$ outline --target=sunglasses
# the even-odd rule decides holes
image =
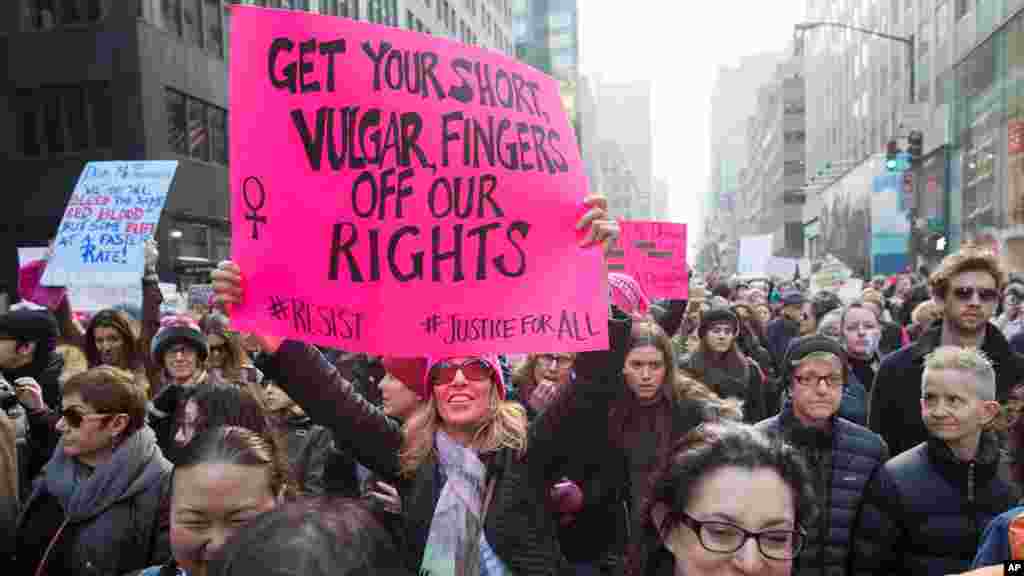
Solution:
[[[114,414],[108,413],[104,413],[86,414],[74,408],[68,408],[61,411],[61,417],[69,427],[77,429],[82,425],[85,420],[95,418],[106,418]]]
[[[460,370],[466,380],[473,381],[483,381],[493,377],[494,371],[489,364],[479,359],[472,359],[462,363],[458,363],[447,361],[442,362],[434,366],[431,370],[430,374],[431,380],[434,386],[444,386],[449,384],[454,381],[456,375]]]
[[[970,301],[976,293],[982,302],[990,303],[995,302],[1000,299],[1000,294],[996,289],[990,288],[955,287],[952,292],[957,299],[963,301]]]

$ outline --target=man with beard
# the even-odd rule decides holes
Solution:
[[[943,308],[943,321],[926,331],[914,342],[885,357],[879,367],[869,400],[869,427],[883,436],[894,456],[927,440],[928,435],[920,415],[920,390],[917,383],[921,382],[925,356],[940,346],[955,346],[980,349],[992,361],[996,375],[996,399],[1001,402],[1006,400],[1010,389],[1024,378],[1024,364],[1021,357],[1013,353],[1001,332],[990,322],[1007,280],[1006,273],[992,253],[970,245],[957,253],[947,256],[930,278],[929,283],[934,300]]]

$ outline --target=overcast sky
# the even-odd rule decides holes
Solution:
[[[723,65],[735,65],[741,56],[766,51],[783,49],[792,38],[793,25],[803,18],[805,0],[630,0],[626,2],[602,0],[578,0],[580,15],[581,66],[583,73],[598,71],[609,81],[649,79],[654,82],[654,103],[655,175],[666,179],[670,185],[669,211],[673,221],[689,223],[692,247],[699,227],[698,214],[700,199],[706,194],[709,184],[711,95],[717,69]]]

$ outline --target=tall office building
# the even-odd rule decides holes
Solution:
[[[635,185],[632,195],[629,217],[636,219],[650,219],[652,212],[653,168],[652,87],[650,81],[639,81],[627,83],[615,83],[596,80],[593,85],[597,118],[596,135],[599,140],[615,142],[622,154]],[[580,120],[585,123],[587,118]]]
[[[953,14],[953,68],[943,75],[949,110],[949,181],[949,244],[955,246],[967,241],[984,243],[995,247],[1012,270],[1024,272],[1024,0],[988,1],[963,0],[956,2]]]
[[[214,261],[229,256],[227,71],[224,10],[220,0],[143,1],[85,0],[46,2],[39,0],[15,0],[0,3],[0,61],[7,82],[0,89],[0,125],[9,128],[0,132],[0,168],[15,185],[8,188],[0,228],[0,246],[40,245],[55,235],[66,203],[86,162],[108,160],[179,160],[179,166],[157,235],[161,250],[161,272],[170,273],[181,256]],[[5,260],[0,281],[12,286],[11,269]]]
[[[784,54],[767,52],[743,58],[736,66],[720,67],[712,95],[711,128],[711,160],[709,188],[701,203],[701,219],[703,230],[695,231],[700,237],[700,254],[697,259],[703,268],[709,269],[716,265],[735,266],[736,234],[734,219],[742,175],[749,157],[747,131],[749,118],[756,113],[759,87],[773,79],[777,65],[785,58]],[[724,261],[731,254],[730,262]]]
[[[898,40],[878,37],[868,33],[831,26],[819,26],[801,34],[807,91],[807,176],[814,194],[827,193],[829,183],[874,154],[884,152],[890,140],[905,149],[910,131],[923,132],[924,158],[914,171],[917,193],[913,206],[915,237],[924,232],[924,222],[941,225],[945,219],[945,191],[947,187],[947,147],[951,134],[947,132],[950,103],[949,71],[954,61],[957,13],[975,0],[926,0],[879,2],[872,0],[807,0],[808,22],[836,22],[892,36]]]
[[[578,105],[579,65],[579,14],[576,0],[510,0],[513,19],[514,53],[517,58],[553,77],[559,82],[563,104],[580,141],[580,128]]]
[[[756,111],[748,120],[747,133],[747,160],[741,173],[734,213],[734,227],[739,235],[772,234],[772,254],[779,257],[798,258],[803,256],[802,216],[805,151],[805,91],[800,60],[791,58],[777,65],[773,78],[758,89]]]
[[[904,149],[911,129],[923,132],[923,156],[910,171],[913,179],[911,210],[913,225],[908,250],[918,264],[934,264],[943,254],[941,248],[954,249],[963,241],[990,242],[1017,269],[1024,269],[1024,211],[1019,208],[1024,191],[1016,178],[1021,155],[1020,138],[1023,58],[1022,21],[1023,0],[930,0],[878,2],[871,0],[807,0],[809,22],[840,22],[905,39],[898,42],[835,27],[819,27],[804,33],[803,53],[807,79],[808,177],[826,181],[884,148],[893,139]]]
[[[0,58],[7,81],[0,89],[0,139],[0,169],[20,186],[9,189],[7,207],[0,219],[0,292],[13,292],[16,245],[43,245],[55,234],[66,202],[86,161],[178,159],[179,167],[157,234],[165,277],[186,283],[204,278],[203,267],[229,256],[228,145],[227,50],[231,16],[221,0],[68,0],[10,0],[0,3]],[[511,0],[250,0],[236,3],[307,11],[414,29],[513,54]]]

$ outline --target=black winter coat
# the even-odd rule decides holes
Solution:
[[[926,441],[929,437],[921,417],[920,400],[924,357],[941,344],[941,324],[937,324],[920,336],[917,341],[885,357],[880,366],[870,393],[868,422],[870,429],[882,435],[888,445],[892,454],[896,455]],[[993,363],[997,378],[997,401],[1004,402],[1013,386],[1024,380],[1024,358],[1013,353],[1003,335],[995,326],[988,324],[981,349]]]
[[[944,442],[933,438],[889,460],[876,474],[868,486],[857,518],[853,538],[855,554],[850,560],[850,574],[855,576],[868,575],[912,574],[926,576],[940,576],[964,572],[969,569],[978,548],[982,531],[993,518],[1010,508],[1017,500],[1017,491],[997,475],[1000,453],[996,436],[986,431],[983,436],[977,459],[970,463],[959,461]]]
[[[285,439],[289,463],[293,476],[302,492],[309,495],[318,496],[324,495],[328,489],[326,477],[327,464],[333,455],[333,438],[330,431],[322,426],[314,425],[309,416],[301,415],[289,418],[279,425],[278,430]]]
[[[590,432],[607,416],[599,407],[607,405],[617,380],[607,375],[616,373],[612,368],[616,363],[621,369],[622,358],[614,359],[606,352],[581,353],[576,362],[577,384],[562,390],[556,400],[530,425],[527,455],[522,458],[508,450],[482,456],[490,477],[496,480],[493,498],[484,521],[484,533],[489,544],[513,574],[556,575],[564,564],[556,536],[556,521],[547,507],[548,488],[566,473],[570,458],[594,437]],[[411,478],[400,477],[398,454],[404,442],[400,424],[361,397],[320,354],[316,349],[298,342],[288,341],[281,346],[275,358],[284,389],[314,421],[331,429],[338,448],[351,452],[355,459],[387,481],[397,484],[405,514],[406,561],[411,569],[417,570],[421,562],[435,508],[443,484],[435,457],[428,458]],[[614,349],[622,349],[629,333],[629,322],[610,322],[609,330]]]
[[[889,322],[882,322],[881,327],[881,336],[878,347],[879,355],[883,357],[899,349],[903,346],[903,335],[901,325]]]
[[[769,383],[756,361],[745,357],[742,373],[734,373],[721,369],[707,367],[703,352],[699,350],[681,360],[679,368],[700,381],[722,398],[733,398],[743,402],[744,423],[756,423],[776,413],[773,409],[777,404],[778,391]]]
[[[36,359],[30,364],[21,368],[2,372],[3,377],[13,385],[18,378],[29,377],[35,379],[42,391],[44,403],[53,410],[60,407],[62,398],[61,389],[59,380],[64,368],[64,361],[62,356],[54,350]]]
[[[49,459],[59,437],[55,430],[47,430],[41,427],[43,420],[34,420],[30,416],[19,420],[19,459],[20,489],[23,496],[27,496],[32,482]],[[60,410],[62,397],[59,379],[64,367],[63,357],[53,352],[25,367],[10,371],[4,371],[2,375],[12,385],[18,378],[30,377],[36,380],[43,392],[43,403],[51,410]],[[49,425],[56,425],[56,419],[46,420]],[[24,413],[24,409],[19,406],[18,410]]]
[[[844,575],[851,551],[850,540],[855,515],[868,482],[877,469],[888,459],[888,449],[881,437],[865,428],[840,417],[833,418],[832,430],[827,433],[804,426],[793,414],[791,406],[787,406],[781,414],[758,423],[756,427],[774,434],[780,434],[801,451],[820,481],[815,491],[819,510],[816,526],[805,526],[809,537],[804,549],[794,566],[795,576],[821,575]]]
[[[766,346],[772,357],[777,374],[782,374],[786,372],[785,368],[782,364],[789,345],[790,341],[798,337],[800,333],[800,324],[786,317],[779,317],[769,322],[766,327]]]
[[[124,574],[156,564],[162,564],[170,558],[169,525],[170,482],[171,464],[156,449],[130,480],[131,484],[125,491],[106,501],[87,514],[69,518],[57,497],[48,491],[42,477],[38,479],[21,513],[18,524],[16,558],[8,564],[12,576],[32,576],[45,556],[46,568],[42,574],[76,576],[103,576]],[[51,540],[54,544],[47,557],[46,553]],[[67,525],[59,529],[66,520]]]

